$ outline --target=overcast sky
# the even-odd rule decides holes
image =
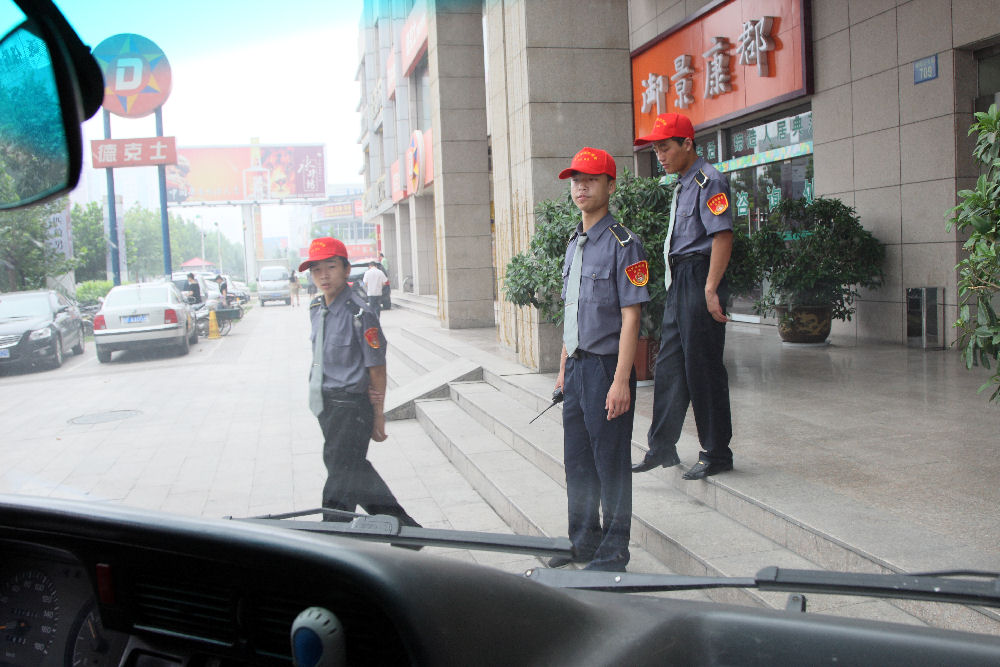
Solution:
[[[176,137],[177,146],[222,145],[246,145],[254,136],[264,144],[326,144],[326,182],[361,184],[360,117],[357,110],[361,88],[355,79],[358,63],[358,34],[363,0],[55,0],[83,41],[93,48],[108,37],[121,33],[136,33],[153,41],[166,55],[172,71],[172,90],[163,108],[164,134]],[[121,138],[155,135],[153,115],[135,120],[112,116],[112,137]],[[102,111],[84,125],[85,169],[89,163],[89,140],[104,138]],[[213,208],[210,217],[224,219],[228,236],[237,236],[238,215]],[[265,220],[284,217],[266,211]],[[122,178],[121,190],[128,187],[129,178]],[[91,181],[104,181],[103,170]],[[141,169],[152,173],[155,180],[155,168]]]

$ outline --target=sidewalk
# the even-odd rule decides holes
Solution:
[[[826,348],[784,347],[772,326],[733,323],[729,328],[726,355],[733,408],[735,471],[698,482],[681,481],[677,467],[636,476],[636,493],[654,475],[778,542],[808,539],[813,532],[850,549],[858,558],[838,552],[821,553],[827,546],[795,546],[817,552],[815,560],[832,569],[875,571],[879,568],[913,572],[944,569],[1000,570],[1000,456],[1000,406],[987,404],[987,395],[975,393],[987,374],[967,371],[954,350],[927,351],[896,346],[860,344],[834,337]],[[509,352],[498,346],[494,329],[447,330],[420,314],[395,309],[383,319],[391,342],[396,326],[424,333],[436,339],[453,341],[452,347],[497,374],[531,374]],[[638,394],[634,440],[643,448],[652,409],[652,387],[641,387]],[[684,468],[696,462],[699,448],[690,410],[678,447]],[[542,375],[535,385],[551,387],[555,374]],[[794,535],[787,525],[801,526],[808,532]],[[723,508],[738,498],[743,509]],[[756,506],[768,511],[747,511]]]

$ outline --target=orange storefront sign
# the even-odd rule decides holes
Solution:
[[[710,5],[672,29],[634,51],[631,58],[635,136],[649,134],[658,113],[677,112],[688,116],[697,129],[811,93],[811,60],[808,47],[808,13],[806,0],[729,0]]]

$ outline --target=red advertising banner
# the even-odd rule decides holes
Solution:
[[[635,136],[649,135],[658,113],[677,112],[688,116],[697,128],[716,123],[807,94],[810,82],[806,32],[808,23],[803,0],[731,0],[714,4],[633,52],[631,57]]]
[[[293,198],[325,197],[324,145],[289,146],[255,145],[242,146],[177,148],[177,165],[167,169],[167,200],[171,203],[212,201],[255,202]]]
[[[345,218],[362,217],[356,214],[357,209],[356,205],[360,200],[344,202],[313,207],[313,221],[328,219]]]
[[[177,162],[175,137],[149,137],[145,138],[95,140],[91,142],[92,163],[94,168],[107,168],[170,165]]]
[[[401,55],[401,67],[403,72],[407,77],[411,74],[419,58],[426,51],[428,42],[428,30],[426,6],[424,0],[418,0],[411,11],[402,29],[400,37],[402,42]]]

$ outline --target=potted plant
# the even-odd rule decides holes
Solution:
[[[773,210],[768,224],[750,237],[750,253],[756,268],[750,271],[769,281],[766,290],[754,307],[762,315],[777,314],[779,335],[787,342],[821,343],[829,336],[832,319],[850,320],[856,309],[854,302],[861,288],[876,288],[882,284],[885,248],[861,223],[854,210],[836,199],[817,198],[809,203],[804,199],[783,201]]]

